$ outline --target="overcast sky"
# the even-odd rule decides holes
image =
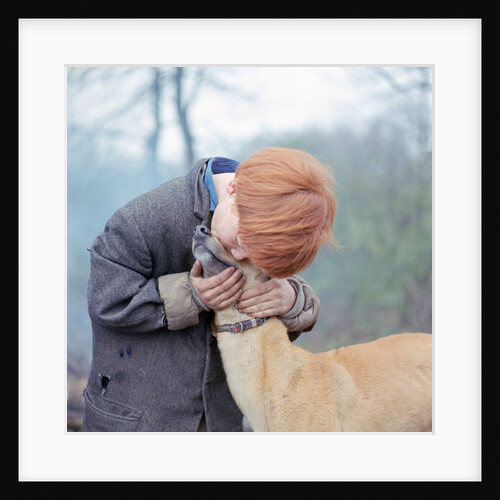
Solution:
[[[191,113],[191,121],[200,154],[226,154],[227,150],[232,151],[236,142],[246,140],[258,134],[300,130],[315,127],[321,130],[343,125],[359,130],[367,120],[381,109],[381,103],[376,97],[382,81],[370,81],[371,67],[299,66],[249,66],[245,67],[210,67],[209,71],[220,80],[239,91],[238,95],[228,92],[218,92],[204,87]],[[180,146],[178,135],[170,130],[161,147],[160,155]],[[401,73],[401,68],[394,68],[390,71]]]
[[[369,118],[378,113],[387,105],[388,87],[383,79],[375,77],[377,67],[363,66],[268,66],[205,66],[206,80],[196,98],[189,108],[189,120],[195,139],[196,154],[202,156],[223,155],[238,155],[242,144],[259,135],[293,133],[313,128],[325,132],[337,126],[345,126],[358,131],[368,123]],[[109,121],[107,114],[122,103],[133,104],[131,97],[137,95],[140,85],[151,85],[152,73],[150,67],[136,67],[133,73],[120,66],[107,66],[86,77],[84,85],[73,85],[71,71],[68,86],[68,123],[101,128]],[[114,140],[120,140],[120,150],[126,158],[144,158],[144,137],[153,126],[150,102],[147,109],[124,116],[108,125],[122,129],[122,140],[115,135]],[[167,79],[161,113],[164,124],[160,135],[158,153],[161,161],[171,163],[173,157],[183,155],[184,145],[172,100],[173,86]],[[413,74],[413,68],[397,67],[385,67],[397,80]],[[184,94],[188,95],[191,88],[191,77],[199,67],[187,67]],[[77,73],[86,69],[77,67]]]

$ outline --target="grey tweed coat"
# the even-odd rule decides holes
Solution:
[[[194,228],[199,224],[210,226],[211,218],[209,194],[203,181],[207,158],[197,162],[184,177],[174,179],[131,201],[114,213],[90,248],[90,274],[88,286],[88,305],[93,331],[93,355],[89,378],[84,393],[85,407],[82,431],[170,431],[175,432],[196,431],[204,415],[208,431],[242,431],[242,415],[229,392],[216,340],[212,335],[210,326],[211,312],[203,310],[193,298],[188,276],[194,262],[191,247]],[[311,330],[319,311],[319,300],[309,285],[297,275],[289,279],[299,295],[293,314],[282,318],[293,340],[303,331]]]

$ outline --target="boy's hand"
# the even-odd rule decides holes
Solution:
[[[273,278],[261,284],[251,287],[242,294],[238,302],[237,307],[240,312],[245,313],[255,318],[269,317],[281,315],[287,313],[295,305],[296,297],[296,293],[294,289],[286,279],[277,279]]]
[[[202,273],[202,267],[200,261],[195,261],[191,273],[191,284],[198,298],[205,304],[207,308],[217,311],[230,306],[236,303],[242,294],[242,286],[244,282],[244,278],[240,270],[231,267],[214,276],[207,278],[203,278]]]

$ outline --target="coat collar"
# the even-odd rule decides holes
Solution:
[[[193,187],[194,191],[194,213],[202,222],[207,221],[210,217],[210,196],[203,179],[207,163],[210,158],[202,158],[196,162],[186,175],[186,179],[189,185]]]

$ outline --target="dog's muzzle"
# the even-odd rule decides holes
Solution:
[[[209,277],[218,274],[223,271],[228,267],[236,267],[236,263],[229,259],[227,253],[222,245],[205,225],[198,225],[195,229],[193,237],[192,250],[194,256],[202,265],[205,277]]]

